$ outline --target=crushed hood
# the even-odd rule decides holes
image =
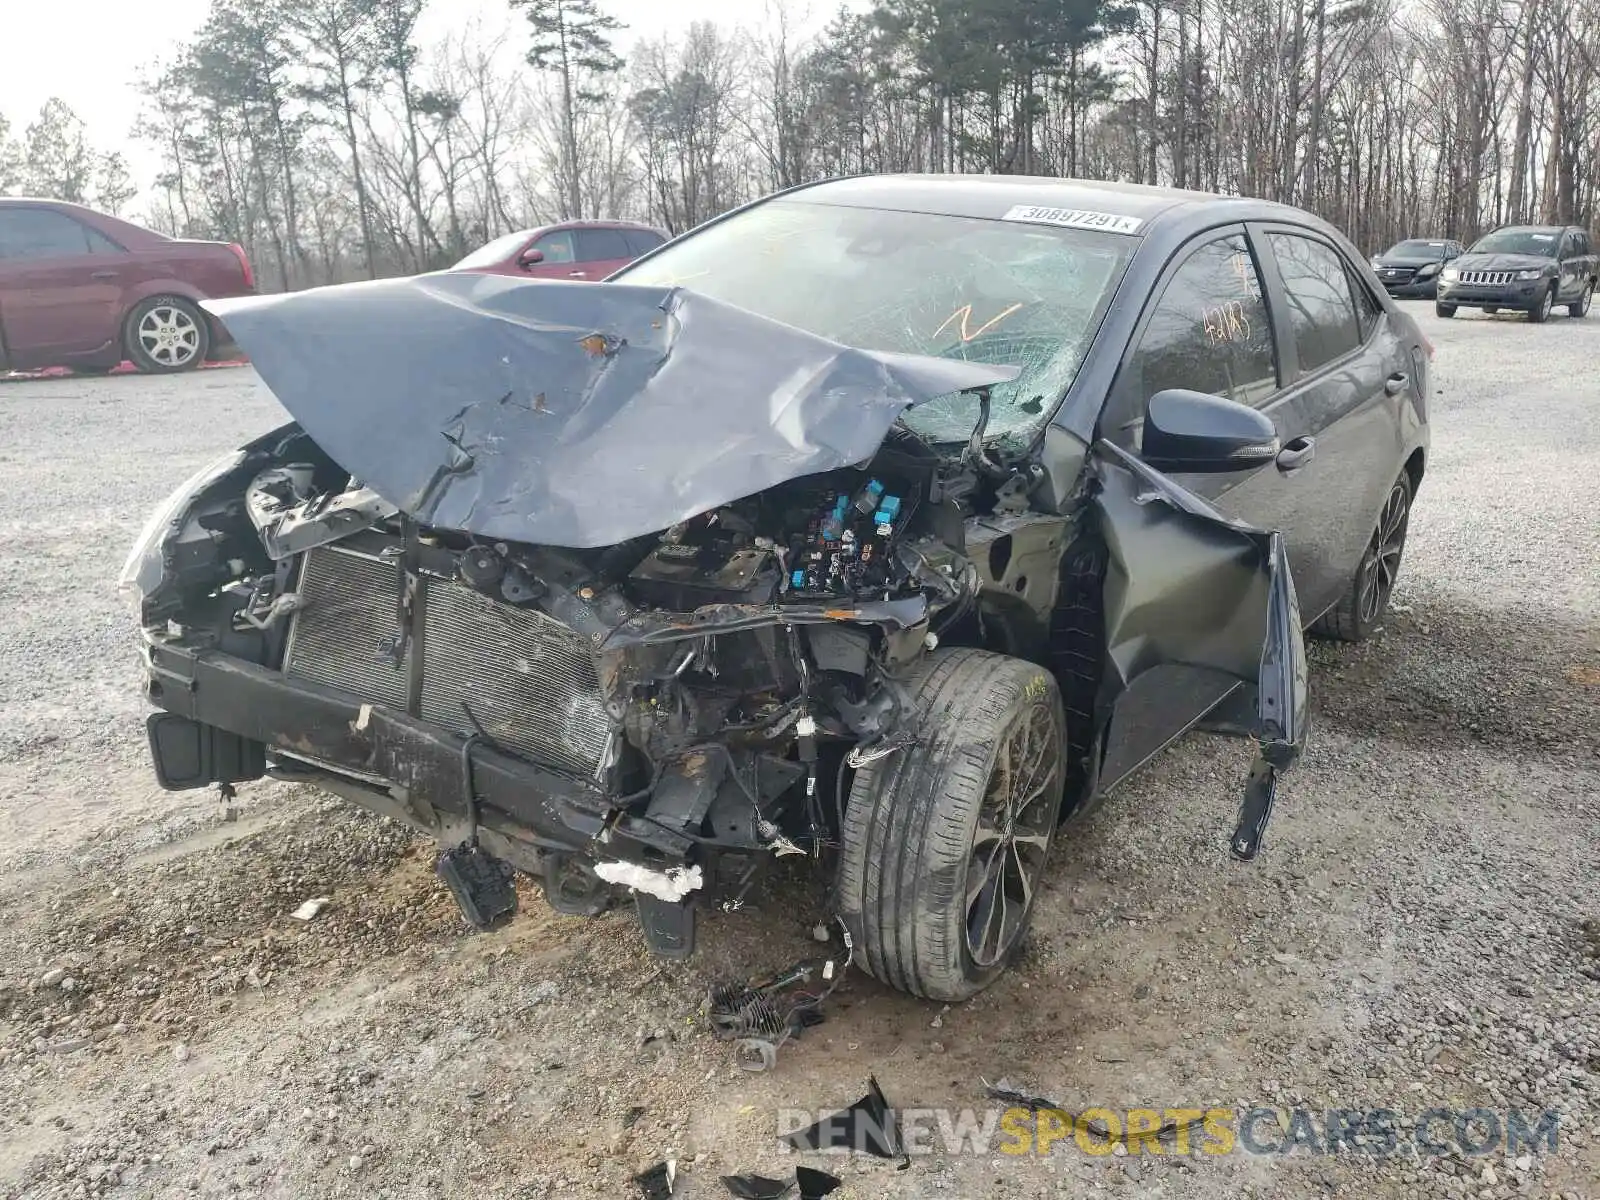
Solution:
[[[342,468],[419,522],[494,539],[589,549],[619,543],[799,477],[863,462],[873,455],[904,408],[946,394],[1010,381],[1017,368],[854,349],[680,288],[528,280],[464,273],[441,274],[208,302],[281,404]]]

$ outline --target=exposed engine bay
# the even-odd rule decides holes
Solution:
[[[185,517],[165,584],[146,600],[146,620],[181,616],[183,634],[300,681],[352,692],[365,703],[407,711],[492,751],[526,759],[587,789],[611,814],[599,840],[613,831],[676,845],[701,861],[695,878],[595,866],[554,849],[521,845],[518,865],[541,872],[557,908],[593,912],[619,884],[672,906],[701,888],[736,907],[760,863],[745,856],[820,855],[835,835],[845,771],[911,743],[917,731],[894,677],[953,628],[975,623],[984,573],[956,549],[977,507],[994,510],[998,491],[971,465],[897,431],[865,465],[798,479],[617,546],[589,550],[508,543],[420,525],[342,471],[302,430],[290,425],[253,444]],[[303,750],[278,747],[279,774],[338,770]],[[1016,515],[1010,521],[1047,525],[1054,546],[1066,519]],[[429,823],[409,796],[414,823]]]

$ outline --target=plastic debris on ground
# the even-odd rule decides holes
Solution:
[[[293,918],[302,921],[308,922],[316,918],[332,902],[330,897],[318,897],[306,901],[291,914]]]
[[[800,1165],[796,1170],[796,1182],[799,1189],[799,1200],[821,1200],[844,1185],[841,1179],[821,1170]]]
[[[899,1160],[899,1170],[910,1167],[910,1159],[901,1146],[897,1120],[874,1075],[869,1077],[867,1094],[850,1107],[828,1117],[806,1129],[788,1136],[785,1141],[794,1148],[820,1150],[834,1148],[843,1148],[881,1158]]]
[[[634,1176],[634,1183],[639,1187],[644,1200],[668,1200],[673,1194],[676,1176],[676,1160],[668,1160],[657,1164]]]

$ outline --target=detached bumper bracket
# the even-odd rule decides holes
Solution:
[[[480,931],[495,929],[509,922],[517,912],[518,903],[510,867],[473,845],[463,845],[441,854],[436,865],[436,872],[449,888],[468,923]]]

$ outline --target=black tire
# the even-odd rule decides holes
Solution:
[[[1457,310],[1457,306],[1436,301],[1436,315],[1441,318],[1453,318],[1456,314]]]
[[[999,978],[1024,938],[1056,826],[1061,799],[1065,721],[1056,682],[1048,671],[1023,660],[959,647],[930,654],[904,684],[918,725],[916,744],[857,772],[843,819],[837,892],[840,912],[855,941],[858,964],[883,983],[924,998],[952,1002],[968,999]],[[1006,769],[1014,757],[1023,761],[1023,770]]]
[[[1591,305],[1594,289],[1594,284],[1592,281],[1586,284],[1583,291],[1580,295],[1579,299],[1567,305],[1567,311],[1569,318],[1580,319],[1586,317]]]
[[[1551,284],[1533,304],[1528,313],[1528,319],[1530,323],[1542,323],[1546,321],[1553,310],[1556,297],[1556,284]]]
[[[1500,310],[1499,306],[1485,306],[1483,310],[1487,315],[1496,315]]]
[[[1413,496],[1413,486],[1409,473],[1402,471],[1387,496],[1374,530],[1347,592],[1338,605],[1316,621],[1310,631],[1322,637],[1353,643],[1365,640],[1375,630],[1388,606],[1401,563]]]
[[[162,295],[148,298],[135,305],[124,321],[123,339],[128,358],[141,373],[172,373],[197,367],[205,361],[210,349],[210,329],[206,318],[192,302],[180,296]]]

